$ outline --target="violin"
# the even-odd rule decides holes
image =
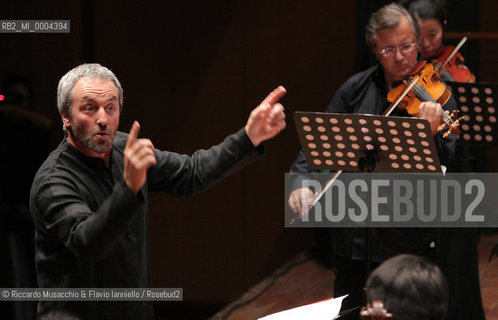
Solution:
[[[384,320],[393,319],[393,315],[387,311],[384,307],[384,305],[383,301],[379,300],[374,300],[370,303],[367,303],[367,306],[363,308],[360,312],[360,317],[361,319],[370,320]]]
[[[445,71],[449,73],[456,82],[475,82],[475,76],[468,68],[464,63],[464,58],[458,51],[462,45],[466,42],[468,36],[465,36],[456,47],[452,46],[442,46],[435,55],[437,58],[433,59],[432,62],[435,66],[435,70],[440,74]]]
[[[401,109],[406,109],[410,115],[417,115],[419,110],[420,104],[427,101],[437,103],[444,106],[451,96],[451,92],[445,84],[439,81],[439,74],[434,68],[432,64],[422,61],[415,68],[413,73],[406,79],[404,79],[402,84],[390,90],[388,94],[387,100],[393,104],[385,111],[383,115],[387,116],[397,107]],[[461,118],[456,118],[458,115],[458,110],[454,110],[452,114],[442,113],[443,124],[439,126],[438,131],[449,129],[442,136],[446,137],[453,132],[458,136],[460,132],[458,128]]]
[[[468,68],[464,63],[464,59],[462,55],[457,51],[451,58],[450,56],[454,49],[456,48],[452,46],[446,46],[441,49],[441,52],[438,58],[432,60],[432,62],[435,66],[436,70],[440,73],[444,71],[449,72],[453,79],[457,82],[468,82],[472,83],[475,82],[475,76]],[[444,62],[448,59],[447,64],[443,67]]]

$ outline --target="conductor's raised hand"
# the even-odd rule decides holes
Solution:
[[[152,143],[149,139],[138,139],[138,135],[140,130],[140,124],[136,120],[133,124],[129,134],[126,146],[124,152],[124,174],[123,172],[124,179],[131,191],[136,195],[145,182],[146,181],[147,169],[156,163],[156,159],[153,151],[154,147]]]
[[[258,146],[262,142],[274,137],[286,127],[285,119],[284,108],[279,102],[278,104],[279,99],[285,95],[286,90],[283,86],[279,86],[274,90],[262,101],[260,105],[253,110],[250,115],[247,123],[245,129],[254,146]]]

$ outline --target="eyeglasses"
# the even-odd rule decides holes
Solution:
[[[402,45],[398,47],[387,47],[380,50],[379,49],[379,53],[386,57],[390,57],[396,54],[397,51],[399,50],[401,54],[405,54],[412,50],[416,44],[415,42],[411,42]]]

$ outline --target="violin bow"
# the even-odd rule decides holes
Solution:
[[[469,33],[465,36],[464,36],[452,52],[447,58],[441,66],[439,71],[438,72],[443,69],[446,65],[459,50],[467,40],[468,38]]]
[[[312,208],[316,204],[327,190],[332,186],[335,181],[343,171],[344,170],[338,170],[332,175],[326,183],[321,192],[317,193],[315,193],[312,204]]]
[[[385,116],[389,116],[391,113],[398,105],[403,99],[413,88],[417,83],[419,78],[419,76],[417,75],[410,80],[411,82],[403,92],[399,95],[397,99],[382,115]]]

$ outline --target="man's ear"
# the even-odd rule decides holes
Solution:
[[[61,112],[61,117],[64,125],[66,129],[69,129],[71,125],[70,122],[69,118],[65,112]]]

